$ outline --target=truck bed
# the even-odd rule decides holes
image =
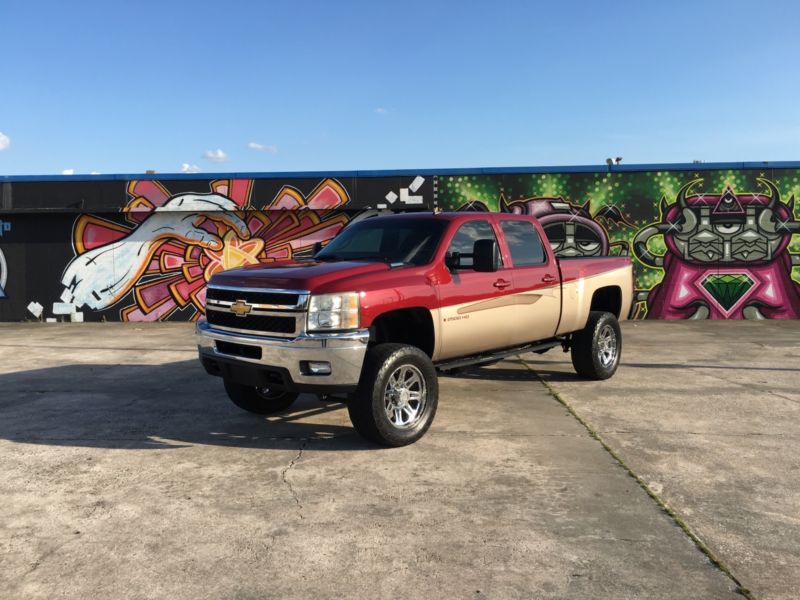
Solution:
[[[562,307],[561,316],[557,330],[557,335],[561,335],[582,329],[585,325],[589,312],[594,290],[610,286],[619,290],[620,300],[619,304],[622,308],[617,316],[619,320],[626,320],[633,300],[633,275],[631,259],[627,257],[595,257],[589,258],[577,257],[575,258],[558,258],[557,262],[562,283]],[[620,287],[620,282],[631,283]]]

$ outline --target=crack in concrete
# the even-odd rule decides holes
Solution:
[[[767,432],[752,432],[726,433],[697,431],[679,430],[643,429],[637,429],[633,430],[598,430],[599,433],[614,435],[634,435],[642,433],[654,433],[668,435],[684,435],[710,437],[729,437],[733,438],[744,437],[763,437],[767,436],[771,438],[794,438],[799,436],[796,434],[787,434]]]
[[[426,436],[462,435],[474,437],[478,436],[508,438],[529,438],[552,437],[565,437],[576,438],[583,437],[583,434],[554,433],[553,434],[537,433],[532,434],[526,433],[518,433],[483,431],[462,431],[458,430],[452,431],[443,431],[429,431]]]
[[[675,524],[694,544],[697,548],[714,566],[731,580],[735,586],[736,592],[749,600],[757,600],[756,596],[736,577],[728,566],[719,558],[712,551],[677,513],[641,478],[630,468],[620,455],[615,452],[589,423],[577,414],[576,410],[567,402],[561,396],[544,378],[523,360],[518,358],[518,362],[522,364],[537,377],[553,398],[563,406],[587,431],[620,466],[642,489]]]
[[[703,373],[712,378],[726,383],[732,385],[740,387],[744,389],[758,393],[763,393],[764,390],[757,385],[750,384],[745,382],[731,380],[722,376],[712,373]],[[768,394],[775,396],[779,398],[796,404],[800,404],[800,401],[786,396],[772,390],[767,390]],[[689,365],[690,370],[696,370],[696,367]]]
[[[770,390],[769,389],[769,394],[776,396],[780,398],[796,404],[800,404],[800,401],[797,400],[778,393],[774,391]]]
[[[77,536],[67,540],[62,543],[50,548],[39,555],[31,565],[29,569],[20,577],[20,579],[24,578],[32,574],[40,567],[42,563],[61,549],[74,541],[78,537]]]
[[[304,451],[308,445],[310,440],[306,438],[301,438],[301,443],[297,454],[281,472],[281,479],[288,489],[298,509],[298,515],[301,520],[305,518],[302,513],[303,506],[297,493],[293,486],[287,477],[288,472],[297,464],[302,457]]]

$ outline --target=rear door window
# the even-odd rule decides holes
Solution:
[[[516,220],[501,220],[501,227],[506,238],[514,267],[540,265],[546,263],[546,257],[541,239],[534,225],[530,221]]]

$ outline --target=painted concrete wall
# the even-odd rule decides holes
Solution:
[[[800,194],[800,163],[772,165],[692,165],[462,170],[376,173],[232,174],[201,178],[196,176],[0,178],[0,321],[15,321],[31,317],[26,308],[31,301],[43,304],[46,316],[52,316],[54,303],[74,304],[87,320],[193,320],[202,315],[206,281],[217,271],[242,265],[308,256],[315,242],[328,240],[349,223],[379,211],[430,210],[437,206],[447,210],[500,211],[538,215],[557,254],[564,256],[631,255],[635,265],[637,293],[636,318],[800,319],[800,228],[793,199]]]

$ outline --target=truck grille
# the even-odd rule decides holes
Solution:
[[[206,316],[209,324],[229,328],[251,331],[264,334],[277,333],[286,335],[295,333],[296,329],[296,316],[278,316],[253,314],[241,317],[229,312],[225,312],[218,310],[207,310]]]
[[[206,300],[206,316],[209,324],[216,327],[246,331],[264,335],[276,335],[282,337],[297,335],[302,328],[305,317],[305,310],[310,295],[307,291],[228,287],[211,284],[207,287]]]
[[[206,301],[215,304],[218,302],[228,303],[242,300],[252,304],[270,305],[290,308],[297,307],[300,301],[300,294],[294,293],[270,292],[262,292],[246,290],[239,290],[215,288],[210,286],[207,288]]]

